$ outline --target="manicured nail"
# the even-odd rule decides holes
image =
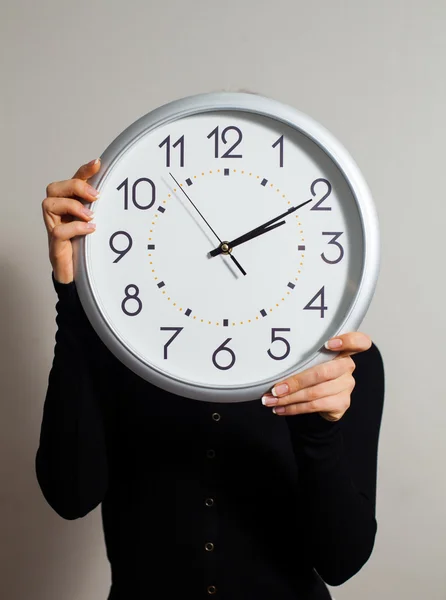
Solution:
[[[83,207],[82,210],[82,211],[85,215],[89,217],[93,217],[94,213],[94,212],[87,207]]]
[[[87,185],[87,193],[97,199],[100,195],[98,191],[94,188],[88,184]]]
[[[89,222],[87,223],[86,224],[87,228],[90,229],[96,229],[96,224],[93,222]]]
[[[273,408],[272,411],[275,414],[284,414],[286,410],[286,408],[282,406],[278,406]]]
[[[332,339],[330,340],[329,340],[325,343],[325,347],[328,349],[336,349],[341,347],[342,345],[342,340],[340,339]]]
[[[93,166],[99,162],[99,159],[94,159],[90,161],[87,165],[88,166]]]
[[[283,383],[283,384],[276,385],[272,390],[272,395],[277,398],[278,397],[288,394],[289,390],[289,388],[288,384]]]
[[[266,406],[272,406],[278,403],[278,399],[271,395],[267,394],[262,397],[262,404]]]

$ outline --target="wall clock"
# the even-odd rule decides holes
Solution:
[[[93,234],[75,241],[75,278],[80,300],[97,334],[122,363],[144,379],[181,397],[214,402],[241,402],[260,398],[273,384],[287,376],[337,356],[323,347],[327,338],[359,328],[373,297],[378,277],[380,257],[378,217],[371,193],[356,163],[337,139],[312,118],[276,100],[247,93],[218,92],[201,94],[173,101],[144,115],[118,135],[103,154],[100,172],[90,181],[102,195],[92,206],[97,227]]]

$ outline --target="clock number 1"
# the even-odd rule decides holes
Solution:
[[[274,144],[272,144],[272,148],[279,146],[279,165],[282,169],[283,165],[284,161],[284,137],[283,135],[278,138]]]

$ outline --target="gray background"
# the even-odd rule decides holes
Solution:
[[[444,144],[446,93],[446,3],[438,1],[313,1],[196,0],[67,2],[59,0],[2,2],[0,12],[1,80],[1,150],[2,204],[0,246],[1,283],[0,312],[1,317],[0,522],[0,596],[6,600],[105,600],[111,578],[104,550],[99,508],[80,521],[64,522],[46,504],[35,481],[34,462],[47,379],[53,353],[55,306],[41,208],[47,182],[71,177],[80,164],[98,156],[118,133],[139,117],[163,103],[186,95],[215,90],[247,88],[290,104],[321,122],[345,145],[360,166],[374,194],[381,223],[383,261],[376,294],[362,327],[382,350],[386,369],[386,404],[380,442],[377,518],[379,526],[374,554],[359,574],[335,591],[336,600],[372,600],[393,598],[443,600],[446,595],[446,478],[444,469],[446,409],[443,375],[446,332],[444,258]]]

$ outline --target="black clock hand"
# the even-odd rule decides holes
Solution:
[[[313,200],[311,199],[297,206],[292,207],[283,213],[272,219],[253,229],[229,242],[222,242],[219,247],[211,251],[209,255],[213,257],[223,253],[227,254],[231,252],[232,248],[270,231],[280,225],[285,224],[285,220],[279,223],[276,222],[289,215]]]
[[[180,190],[183,192],[189,201],[198,213],[209,228],[218,240],[219,240],[220,244],[224,244],[220,238],[200,211],[191,199],[172,174],[173,173],[169,173],[169,174],[175,182]],[[230,256],[231,259],[244,276],[246,272],[241,265],[235,258],[231,253]]]

